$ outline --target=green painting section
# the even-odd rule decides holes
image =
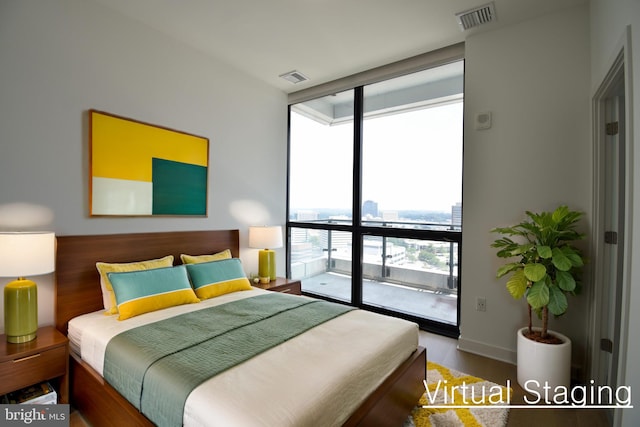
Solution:
[[[207,167],[156,158],[152,158],[152,167],[153,198],[152,211],[153,215],[206,215],[207,189]]]

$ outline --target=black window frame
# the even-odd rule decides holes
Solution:
[[[399,228],[365,225],[362,220],[362,163],[364,108],[364,85],[353,87],[354,95],[353,152],[353,163],[352,216],[351,224],[342,224],[326,222],[292,221],[290,213],[290,186],[291,110],[292,102],[288,107],[287,138],[287,171],[286,242],[287,250],[286,271],[287,277],[291,277],[291,260],[290,237],[292,228],[301,228],[334,231],[344,231],[352,234],[351,301],[347,304],[363,309],[412,321],[418,324],[421,329],[457,339],[459,335],[462,283],[461,269],[462,259],[462,230],[438,230]],[[363,244],[365,236],[379,236],[383,238],[402,238],[457,243],[457,302],[456,325],[441,322],[377,306],[370,305],[363,302]],[[345,304],[345,301],[333,299],[327,296],[308,292],[303,289],[303,294],[313,297]]]

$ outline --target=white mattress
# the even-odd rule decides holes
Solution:
[[[216,376],[197,387],[187,398],[183,420],[185,426],[340,426],[376,387],[418,347],[418,327],[414,323],[361,310],[354,310],[320,325],[239,365]],[[123,321],[118,321],[115,316],[105,316],[102,311],[80,316],[70,321],[68,334],[72,347],[86,363],[102,375],[105,349],[111,337],[125,330],[182,313],[257,295],[267,291],[255,289],[225,295],[196,304],[189,304],[142,315]]]

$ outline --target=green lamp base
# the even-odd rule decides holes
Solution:
[[[22,343],[30,341],[36,338],[38,326],[37,293],[37,287],[34,281],[22,278],[20,278],[7,284],[4,289],[4,325],[7,341],[11,343]]]
[[[34,333],[26,335],[16,336],[11,336],[7,335],[7,342],[12,343],[23,343],[28,342],[33,340],[37,337],[37,333],[34,332]]]
[[[271,280],[276,280],[276,266],[275,251],[269,249],[259,250],[259,275],[261,279],[267,277]],[[267,280],[266,283],[270,283]]]

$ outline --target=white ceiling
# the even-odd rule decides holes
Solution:
[[[455,14],[487,3],[490,0],[93,0],[200,50],[288,93],[333,80],[463,41],[469,35],[479,31],[488,31],[587,2],[589,0],[494,0],[497,21],[465,32],[458,25]],[[294,85],[277,76],[292,70],[298,70],[311,80]]]

